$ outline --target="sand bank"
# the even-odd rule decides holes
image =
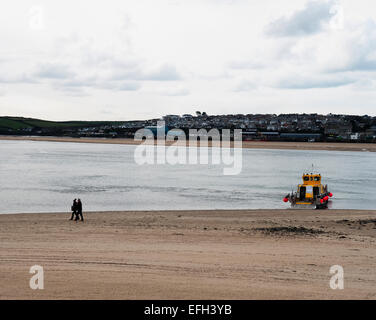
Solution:
[[[262,141],[243,141],[242,148],[259,149],[280,149],[303,150],[316,150],[349,151],[353,151],[376,152],[376,144],[354,143],[337,143],[315,142],[284,142]],[[0,136],[0,140],[18,140],[39,141],[62,142],[87,143],[116,144],[137,145],[141,143],[130,139],[114,138],[116,139],[94,138],[80,138],[58,137],[39,137],[17,136]],[[174,142],[166,142],[166,146],[171,144]]]
[[[223,299],[376,299],[376,211],[334,210],[319,211],[291,210],[237,210],[233,211],[189,211],[119,212],[85,213],[86,222],[73,222],[68,220],[69,214],[56,213],[0,215],[0,272],[1,276],[0,299]],[[329,268],[333,265],[342,265],[345,273],[345,290],[332,290],[329,286]],[[30,267],[37,264],[44,267],[45,277],[45,290],[34,290],[29,289]]]

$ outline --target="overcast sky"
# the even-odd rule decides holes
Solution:
[[[29,1],[2,1],[0,8],[0,115],[26,116],[56,120],[123,120],[153,118],[168,114],[194,113],[197,109],[210,114],[249,113],[343,113],[376,115],[376,2],[372,0],[261,0],[108,0],[104,1],[82,0],[49,0]]]

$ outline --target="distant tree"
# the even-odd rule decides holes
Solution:
[[[200,111],[196,111],[196,116],[201,116],[201,112]]]

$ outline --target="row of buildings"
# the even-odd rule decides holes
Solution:
[[[345,115],[327,114],[329,115],[311,114],[262,114],[208,115],[204,112],[198,112],[195,116],[189,114],[179,115],[167,115],[160,119],[149,120],[146,125],[156,125],[158,120],[164,120],[166,124],[169,128],[179,128],[185,130],[203,128],[209,130],[213,128],[222,129],[242,129],[244,140],[274,140],[297,141],[351,141],[376,142],[376,117],[367,116]]]
[[[160,118],[137,121],[128,121],[96,126],[91,126],[59,129],[53,128],[40,128],[28,129],[28,134],[53,135],[63,135],[83,137],[118,137],[133,138],[134,134],[138,129],[156,126],[158,122],[163,120],[169,129],[178,128],[188,133],[190,129],[242,129],[244,140],[273,140],[296,141],[331,141],[376,142],[376,117],[351,115],[344,115],[330,114],[326,115],[314,114],[245,114],[209,115],[204,112],[196,112],[195,115],[188,114],[178,115],[167,115]]]

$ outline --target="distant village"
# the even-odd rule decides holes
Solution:
[[[342,115],[330,114],[326,115],[314,114],[241,114],[217,115],[209,115],[205,112],[197,111],[194,115],[190,114],[176,115],[166,115],[158,119],[118,122],[109,124],[83,127],[53,128],[29,128],[20,130],[15,134],[30,135],[50,135],[59,136],[82,137],[125,138],[133,138],[136,131],[143,128],[156,128],[158,121],[165,121],[166,128],[170,129],[179,128],[188,134],[189,129],[204,129],[209,130],[215,128],[219,130],[224,129],[242,129],[242,140],[302,141],[355,142],[376,142],[376,117],[351,115]]]

